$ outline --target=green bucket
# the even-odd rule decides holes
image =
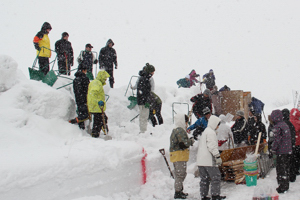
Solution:
[[[246,183],[246,184],[248,187],[252,186],[256,186],[257,184],[257,175],[253,176],[251,176],[245,175]]]
[[[48,84],[49,86],[53,86],[57,79],[57,77],[54,71],[52,70],[48,72],[46,76],[42,79],[42,82]]]
[[[256,161],[249,163],[244,161],[244,168],[246,171],[250,171],[258,169],[257,168],[257,161]]]
[[[94,80],[94,76],[93,76],[92,72],[87,72],[86,75],[89,79],[90,80]]]
[[[127,106],[127,108],[131,110],[132,109],[137,105],[137,97],[131,96],[129,97],[128,98],[129,102],[130,100],[130,105]]]
[[[39,81],[43,79],[45,76],[43,72],[39,70],[37,70],[33,68],[28,68],[29,72],[30,79],[33,80]]]

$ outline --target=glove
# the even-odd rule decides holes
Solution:
[[[150,104],[149,103],[145,103],[145,108],[150,108]]]
[[[193,136],[195,140],[198,140],[198,137],[197,139],[198,135],[197,133],[196,135],[194,131]]]
[[[97,58],[94,62],[94,64],[97,64],[98,62]]]
[[[193,137],[190,137],[191,143],[191,145],[192,147],[195,141]]]
[[[216,161],[216,165],[221,165],[222,164],[222,160],[219,154],[216,158],[215,156]]]
[[[263,139],[263,143],[267,143],[266,139]]]
[[[99,101],[98,104],[100,107],[104,106],[104,102],[103,101]]]
[[[115,65],[115,69],[119,68],[117,67],[119,66]]]
[[[156,113],[156,110],[153,110],[153,115],[157,114]]]
[[[189,129],[185,130],[188,132],[186,133],[190,133],[191,130]]]

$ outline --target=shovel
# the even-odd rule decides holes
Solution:
[[[165,150],[164,149],[160,149],[159,151],[163,156],[168,168],[170,172],[171,177],[174,179],[174,176],[172,172],[168,162],[165,156]]]
[[[105,135],[104,139],[105,141],[108,140],[112,140],[112,137],[108,135],[108,131],[107,126],[105,122],[105,119],[103,110],[103,106],[100,107],[100,108],[102,112],[102,115],[103,125],[102,129]]]

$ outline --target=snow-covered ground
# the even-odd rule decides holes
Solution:
[[[299,76],[299,40],[300,2],[296,0],[287,1],[275,0],[262,0],[242,1],[232,0],[178,1],[174,0],[128,1],[117,0],[113,1],[95,0],[86,1],[56,0],[44,2],[33,0],[24,1],[10,0],[1,0],[0,5],[0,125],[1,129],[0,134],[0,199],[38,199],[63,199],[78,200],[113,199],[172,199],[174,193],[172,180],[162,157],[158,150],[165,147],[168,158],[169,138],[173,126],[172,119],[172,102],[190,103],[189,98],[200,92],[198,86],[190,89],[177,88],[176,81],[194,69],[202,75],[212,68],[215,72],[217,86],[222,87],[225,83],[234,90],[252,91],[252,95],[265,102],[265,114],[269,115],[274,108],[293,108],[292,90],[299,90],[300,81]],[[107,112],[109,129],[113,140],[109,141],[93,138],[66,121],[74,117],[76,108],[71,86],[58,90],[53,89],[64,84],[67,80],[59,79],[53,88],[40,82],[29,80],[28,69],[32,64],[35,57],[35,51],[32,42],[34,36],[45,21],[51,22],[52,28],[50,36],[52,50],[64,30],[69,33],[76,57],[88,42],[94,46],[94,51],[98,52],[110,37],[115,43],[115,48],[118,54],[119,69],[115,71],[115,88],[104,87],[109,96]],[[156,84],[156,92],[163,101],[162,114],[164,118],[164,124],[154,128],[148,125],[148,134],[139,135],[138,119],[129,121],[138,114],[137,108],[130,110],[126,108],[131,90],[125,94],[130,77],[137,74],[147,61],[157,67],[154,77]],[[251,199],[255,187],[222,183],[222,194],[227,195],[229,200],[240,199]],[[188,175],[184,184],[190,199],[199,199],[199,179],[193,177],[196,143],[191,150],[191,159],[188,166]],[[296,183],[291,183],[288,194],[280,195],[280,199],[295,200],[299,199],[299,176]],[[265,180],[258,180],[258,185],[269,185],[276,187],[276,173],[274,169]],[[144,155],[143,148],[146,152],[147,183],[142,185],[142,172],[141,161]],[[175,112],[187,112],[186,104],[174,104]]]

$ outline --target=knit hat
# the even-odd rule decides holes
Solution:
[[[211,93],[209,89],[205,89],[203,93],[204,95],[208,95],[210,98],[211,94]]]
[[[69,36],[70,35],[66,32],[63,32],[62,34],[62,38],[67,37],[65,36]]]
[[[244,112],[242,110],[238,110],[236,113],[237,117],[238,116],[244,117]]]
[[[210,69],[209,72],[213,72],[213,69]]]
[[[210,109],[207,107],[202,110],[202,111],[204,115],[211,113]]]
[[[150,63],[146,63],[145,70],[145,72],[149,74],[155,71],[155,67],[154,66],[149,64]]]

